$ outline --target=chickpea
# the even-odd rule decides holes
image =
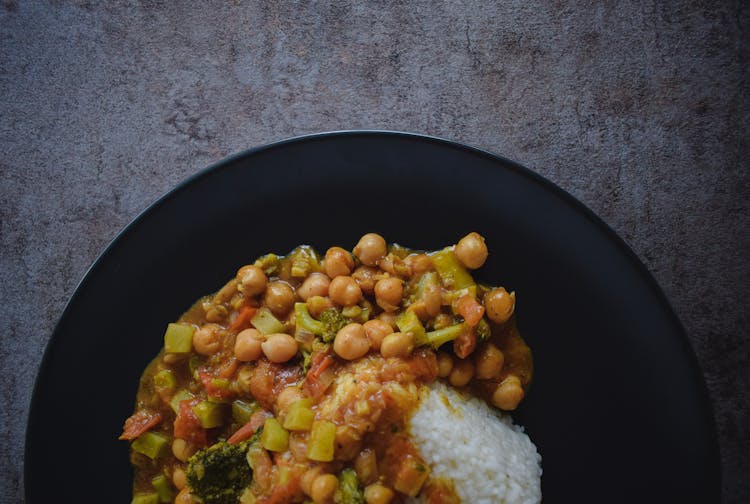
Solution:
[[[278,396],[276,400],[276,407],[279,412],[284,412],[288,411],[290,406],[297,401],[305,397],[299,387],[295,386],[288,386],[281,391]]]
[[[329,296],[334,303],[344,306],[351,306],[357,304],[363,297],[361,289],[353,278],[349,276],[338,276],[331,281],[329,288]]]
[[[382,321],[391,326],[394,330],[397,329],[396,320],[397,317],[395,313],[389,312],[384,312],[378,315],[377,319]]]
[[[409,266],[412,276],[418,276],[424,273],[433,269],[432,259],[427,254],[414,254],[406,257],[405,260],[406,264]]]
[[[215,304],[219,304],[228,302],[237,292],[238,288],[238,281],[236,278],[231,280],[226,284],[214,295],[213,302]]]
[[[483,237],[476,232],[472,232],[461,239],[455,247],[454,253],[459,261],[468,269],[479,269],[485,262],[488,255],[488,250]]]
[[[385,239],[381,236],[375,233],[368,233],[361,237],[358,243],[353,250],[354,255],[364,264],[368,266],[373,266],[377,265],[378,261],[386,255],[387,251],[387,245]]]
[[[177,354],[165,353],[162,358],[162,361],[166,364],[172,365],[177,363],[185,359],[188,354]]]
[[[288,313],[291,309],[294,303],[295,296],[294,291],[290,285],[281,281],[277,281],[268,284],[264,300],[266,305],[275,315],[282,316]]]
[[[193,346],[196,352],[202,355],[212,355],[216,353],[221,349],[224,336],[224,330],[220,325],[213,323],[206,323],[194,332],[193,337]]]
[[[340,247],[330,247],[326,253],[324,263],[324,272],[332,279],[339,276],[349,276],[354,266],[354,261],[349,252]]]
[[[367,486],[364,491],[364,496],[366,504],[389,504],[395,496],[394,491],[383,485],[376,483]]]
[[[327,504],[333,502],[333,497],[338,487],[338,479],[332,474],[322,474],[315,478],[310,489],[310,496],[315,504]]]
[[[330,282],[330,279],[325,274],[319,273],[313,273],[307,277],[297,290],[297,294],[301,297],[300,298],[306,301],[313,296],[327,296]]]
[[[206,321],[211,322],[220,322],[224,320],[228,313],[228,309],[223,305],[219,304],[210,306],[205,312],[205,317]]]
[[[182,467],[176,466],[173,471],[172,478],[173,483],[178,490],[181,490],[185,488],[187,484],[187,479],[185,471]]]
[[[263,335],[258,330],[253,328],[249,328],[244,330],[237,334],[234,347],[234,354],[238,360],[247,362],[256,360],[260,358],[262,352],[261,345],[264,339]]]
[[[487,343],[477,352],[475,361],[476,367],[476,378],[484,380],[499,377],[504,363],[504,354],[498,347],[491,343]]]
[[[449,376],[453,368],[453,360],[450,355],[444,352],[438,352],[436,358],[437,356],[438,370],[438,377],[444,378]]]
[[[354,323],[350,323],[338,331],[334,340],[333,347],[335,353],[342,358],[346,360],[355,360],[366,355],[370,348],[370,342],[366,335],[365,329],[362,324]]]
[[[398,278],[390,277],[379,280],[375,285],[375,290],[376,302],[383,310],[391,312],[397,310],[401,303],[403,294],[403,282]]]
[[[382,340],[380,351],[382,356],[386,358],[393,357],[404,357],[410,355],[414,348],[414,337],[412,333],[395,332],[388,335]]]
[[[197,447],[188,442],[183,439],[175,438],[172,444],[172,451],[175,457],[182,462],[186,462],[197,450]]]
[[[440,285],[428,283],[425,287],[422,294],[422,300],[424,304],[425,311],[429,318],[435,317],[440,313],[442,304],[442,295]]]
[[[289,437],[288,449],[294,461],[300,463],[304,463],[308,462],[307,453],[309,433],[305,432],[299,432],[291,431]]]
[[[492,398],[492,403],[497,407],[504,410],[509,411],[515,410],[518,405],[525,395],[520,379],[514,375],[508,375],[497,387],[494,392]]]
[[[262,269],[253,265],[249,265],[241,267],[237,274],[237,280],[239,281],[238,290],[249,297],[261,294],[266,288],[268,280],[266,275]]]
[[[301,476],[300,481],[300,486],[303,491],[306,495],[310,496],[311,494],[312,485],[315,479],[323,473],[321,466],[316,466],[309,469]]]
[[[194,500],[189,492],[188,488],[182,488],[175,498],[174,504],[194,504]]]
[[[327,309],[333,308],[334,304],[329,297],[316,296],[312,296],[306,300],[306,304],[309,311],[313,317],[319,317],[321,313]]]
[[[354,270],[351,276],[353,277],[364,293],[372,295],[374,291],[374,288],[380,274],[377,268],[369,266],[361,266]]]
[[[474,374],[474,367],[471,361],[467,359],[467,360],[458,359],[449,375],[448,381],[455,387],[461,387],[467,385],[473,376]]]
[[[363,328],[364,326],[365,333],[370,342],[371,347],[376,351],[380,350],[383,339],[389,334],[394,332],[391,325],[379,319],[373,319],[364,323]]]
[[[261,344],[262,351],[269,361],[275,363],[283,363],[289,361],[297,352],[298,348],[296,340],[291,335],[280,333],[267,335],[266,341]]]
[[[378,477],[377,457],[375,452],[372,448],[368,448],[361,451],[356,457],[354,461],[354,466],[360,481],[365,485],[377,481]]]
[[[507,322],[514,312],[515,300],[515,292],[509,294],[503,287],[499,287],[488,292],[484,297],[484,303],[487,315],[491,320],[499,324]]]

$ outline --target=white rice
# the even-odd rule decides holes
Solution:
[[[421,392],[421,402],[411,419],[410,430],[414,443],[431,469],[430,478],[450,480],[463,503],[482,504],[498,503],[509,504],[529,504],[541,502],[541,457],[522,427],[513,424],[511,418],[493,409],[479,399],[466,397],[441,383],[435,383]]]

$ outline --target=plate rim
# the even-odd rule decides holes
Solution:
[[[587,205],[557,184],[531,169],[503,155],[463,142],[426,134],[398,130],[380,129],[342,129],[292,136],[235,152],[207,165],[177,183],[142,210],[117,232],[90,264],[76,284],[48,338],[34,378],[25,423],[22,475],[24,500],[29,500],[29,480],[30,468],[29,459],[31,431],[30,426],[33,417],[42,375],[51,354],[51,349],[61,326],[89,281],[119,242],[136,230],[141,223],[177,194],[212,173],[242,159],[290,145],[339,138],[367,137],[396,138],[440,145],[479,156],[512,170],[552,193],[600,230],[624,254],[655,296],[661,308],[678,333],[682,349],[687,356],[692,374],[696,379],[697,390],[696,401],[708,412],[707,425],[711,433],[710,446],[716,487],[714,491],[719,501],[722,496],[723,470],[714,403],[709,393],[704,373],[686,330],[665,293],[650,271],[628,243],[608,224]]]

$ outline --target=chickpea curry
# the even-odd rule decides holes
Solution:
[[[514,410],[523,398],[532,377],[532,354],[515,327],[515,293],[475,282],[470,272],[483,266],[489,253],[483,237],[473,231],[451,247],[427,254],[388,244],[379,234],[365,234],[351,251],[331,246],[322,258],[309,246],[300,246],[284,257],[268,254],[245,266],[215,294],[201,299],[165,331],[163,349],[145,370],[140,383],[134,415],[126,420],[121,438],[131,442],[131,461],[135,468],[133,504],[237,504],[297,502],[395,504],[420,494],[428,502],[457,502],[450,486],[428,481],[430,469],[410,440],[408,418],[418,401],[417,387],[440,379],[503,410]]]

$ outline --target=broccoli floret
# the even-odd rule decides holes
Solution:
[[[205,449],[198,451],[188,460],[187,479],[191,494],[205,504],[237,504],[243,492],[252,482],[253,473],[248,463],[246,456],[250,446],[258,441],[260,435],[256,433],[251,439],[235,444],[230,444],[225,441],[221,441]]]
[[[276,254],[270,253],[260,257],[255,261],[254,265],[262,269],[267,276],[274,276],[279,273],[280,262],[280,258]]]
[[[338,310],[333,307],[322,312],[318,320],[314,319],[311,315],[305,303],[295,303],[295,320],[297,331],[303,330],[318,336],[324,343],[331,343],[340,329],[353,321],[345,316]]]
[[[338,310],[333,307],[322,312],[319,318],[320,320],[325,326],[324,332],[320,335],[322,340],[326,343],[332,343],[339,330],[351,322],[351,319],[347,318]]]
[[[338,504],[365,504],[364,496],[362,491],[359,487],[359,481],[355,470],[348,468],[342,471],[339,477],[339,487],[335,497],[335,502]]]
[[[305,278],[311,273],[320,270],[320,260],[317,254],[313,248],[306,245],[302,245],[293,250],[289,255],[291,262],[291,276],[295,278]]]
[[[479,322],[476,328],[476,334],[480,341],[486,341],[491,335],[491,328],[488,322],[483,317]]]

